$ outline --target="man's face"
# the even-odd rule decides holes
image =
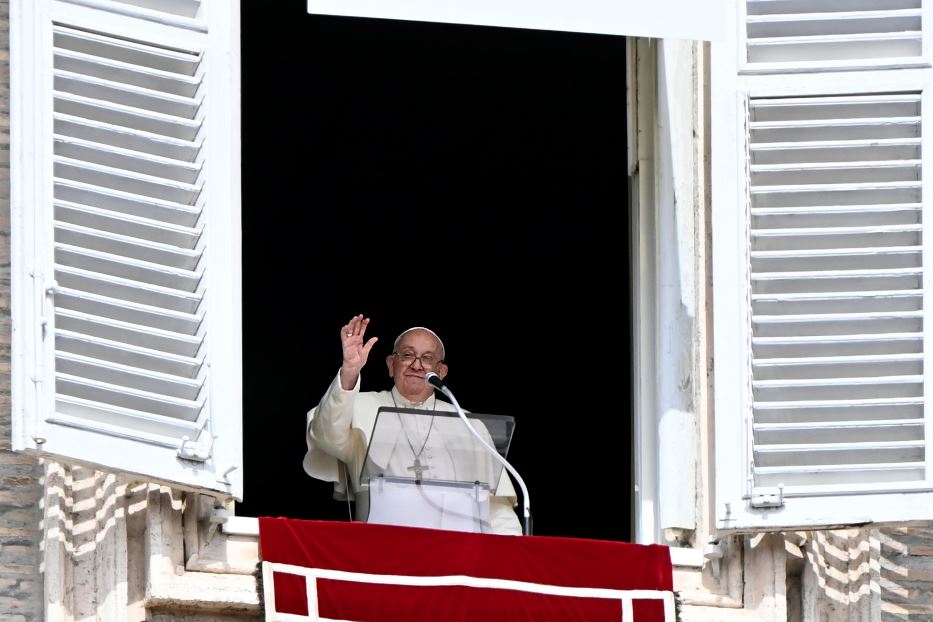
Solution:
[[[414,330],[406,334],[399,343],[396,352],[387,357],[387,367],[400,393],[409,400],[417,402],[424,401],[433,393],[433,387],[424,381],[426,372],[433,371],[442,379],[446,376],[447,366],[440,362],[441,352],[439,343],[429,332]]]

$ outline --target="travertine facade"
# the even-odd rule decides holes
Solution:
[[[206,534],[185,533],[185,516],[189,527],[197,524],[195,506],[200,498],[148,483],[127,480],[81,467],[67,467],[53,463],[46,468],[46,497],[45,584],[48,620],[96,619],[101,620],[183,620],[210,622],[214,620],[260,620],[257,582],[252,573],[259,558],[256,540],[245,544],[246,555],[238,555],[235,545],[227,546],[213,562],[201,559],[194,551],[209,559],[209,545],[228,544],[222,534],[208,540]],[[233,557],[246,558],[239,565]]]

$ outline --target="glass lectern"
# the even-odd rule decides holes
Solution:
[[[490,532],[489,501],[504,474],[502,466],[467,428],[456,412],[383,407],[378,411],[360,477],[360,485],[369,495],[367,522],[484,533]],[[514,428],[514,417],[468,413],[467,417],[475,429],[491,447],[506,458]]]

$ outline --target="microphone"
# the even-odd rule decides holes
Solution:
[[[523,535],[531,535],[532,529],[529,494],[526,484],[514,467],[491,446],[481,436],[470,422],[465,413],[452,393],[435,372],[426,372],[425,381],[438,389],[450,399],[458,415],[469,431],[489,453],[493,457],[505,467],[508,472],[512,474],[522,490],[523,500],[523,508],[522,527]]]
[[[443,391],[445,386],[443,382],[438,375],[434,372],[427,372],[425,376],[425,381],[433,386],[438,389]]]

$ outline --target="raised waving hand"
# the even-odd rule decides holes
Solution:
[[[346,390],[351,390],[356,384],[361,370],[367,362],[371,350],[379,338],[373,336],[367,341],[364,336],[370,320],[360,314],[355,316],[345,325],[341,329],[341,341],[343,353],[343,362],[340,370],[341,386]]]

